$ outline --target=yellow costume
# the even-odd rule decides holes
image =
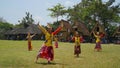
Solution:
[[[95,33],[93,33],[96,38],[96,45],[94,49],[98,51],[100,51],[102,49],[101,46],[101,39],[100,41],[101,36],[100,36],[99,32],[97,32],[97,36]]]
[[[80,45],[80,37],[75,37],[75,45]]]
[[[43,45],[39,52],[38,56],[37,54],[37,60],[40,56],[40,58],[44,58],[48,60],[48,62],[53,60],[54,58],[54,52],[52,44],[53,39],[53,35],[57,34],[62,28],[62,27],[57,28],[54,32],[50,33],[44,28],[42,26],[38,26],[41,31],[45,34],[45,38],[44,47]]]

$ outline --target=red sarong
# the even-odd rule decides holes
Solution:
[[[55,42],[55,48],[58,48],[58,42]]]
[[[31,41],[29,41],[28,44],[28,50],[31,51],[32,49]]]
[[[48,61],[52,61],[54,58],[54,53],[53,46],[47,46],[43,45],[39,51],[39,52],[37,56],[37,57],[47,59]]]
[[[80,45],[78,45],[76,46],[75,44],[74,49],[74,54],[77,55],[75,54],[80,54],[81,53],[81,49]]]
[[[97,42],[99,43],[96,43],[95,49],[99,50],[103,49],[101,47],[101,42]]]

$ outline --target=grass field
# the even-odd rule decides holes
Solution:
[[[120,68],[120,45],[114,44],[102,44],[102,48],[103,48],[102,52],[94,52],[94,45],[96,44],[86,43],[82,43],[81,46],[82,52],[79,58],[76,58],[73,53],[73,43],[67,43],[59,42],[59,48],[54,48],[55,53],[55,57],[54,62],[53,60],[51,64],[47,64],[47,61],[44,59],[39,59],[37,64],[34,61],[39,50],[43,42],[44,41],[32,41],[33,49],[33,51],[28,51],[27,46],[27,41],[12,41],[4,40],[0,40],[0,68]]]

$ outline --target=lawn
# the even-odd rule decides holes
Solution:
[[[79,58],[75,57],[73,53],[74,43],[69,43],[59,42],[59,48],[54,48],[55,55],[55,59],[54,60],[51,64],[47,64],[47,61],[44,59],[39,59],[37,64],[34,61],[39,50],[43,42],[44,41],[37,40],[39,41],[32,41],[33,49],[33,51],[28,51],[27,46],[27,41],[12,41],[4,40],[0,40],[0,68],[120,68],[120,45],[116,44],[102,44],[102,49],[104,49],[100,52],[94,52],[94,48],[95,44],[87,43],[82,43],[81,46],[82,52]]]

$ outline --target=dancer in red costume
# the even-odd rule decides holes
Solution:
[[[32,48],[31,39],[37,34],[31,35],[30,35],[29,31],[27,36],[28,42],[28,50],[31,51],[32,51],[33,47]]]
[[[104,35],[105,34],[100,34],[98,31],[95,35],[94,31],[93,33],[96,39],[96,45],[94,49],[96,50],[94,51],[101,51],[102,50],[101,43],[101,39]]]
[[[52,44],[54,34],[55,35],[62,29],[63,25],[62,23],[61,26],[59,26],[53,33],[52,31],[52,27],[50,27],[49,23],[48,25],[48,29],[46,30],[45,28],[38,24],[39,29],[45,34],[45,42],[44,43],[40,49],[38,54],[36,58],[36,63],[38,59],[39,58],[43,58],[48,60],[48,62],[49,64],[51,60],[52,61],[54,58],[54,50]]]
[[[80,53],[81,55],[81,47],[80,43],[83,42],[83,39],[81,35],[77,32],[76,32],[75,36],[71,39],[74,40],[75,44],[74,49],[74,56],[75,54],[78,58]]]

